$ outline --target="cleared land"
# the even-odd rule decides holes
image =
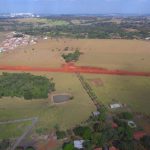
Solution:
[[[14,120],[17,119],[35,117],[39,117],[39,121],[37,124],[37,129],[41,130],[42,129],[48,131],[58,124],[61,129],[68,129],[68,128],[80,123],[88,118],[91,113],[91,112],[95,110],[95,107],[90,99],[82,87],[80,83],[74,74],[70,74],[46,73],[33,73],[39,75],[43,75],[49,78],[54,78],[54,82],[56,83],[56,91],[61,93],[64,92],[71,93],[74,97],[74,99],[63,104],[58,105],[56,106],[51,104],[49,99],[33,100],[29,101],[19,98],[4,98],[0,99],[0,121]]]
[[[134,40],[100,40],[84,39],[80,40],[72,39],[57,39],[59,40],[54,39],[50,39],[48,40],[40,40],[36,45],[25,47],[19,48],[15,51],[0,55],[0,64],[3,65],[23,65],[27,66],[50,67],[57,67],[61,66],[65,62],[61,56],[64,51],[65,47],[69,47],[70,52],[73,47],[74,51],[77,47],[84,54],[80,56],[79,62],[78,60],[77,65],[84,66],[94,66],[106,68],[111,69],[117,69],[135,71],[149,71],[150,55],[150,42]]]
[[[98,97],[100,102],[102,102],[107,105],[116,102],[118,102],[126,104],[135,112],[140,112],[150,115],[150,108],[149,110],[150,103],[150,99],[149,101],[150,95],[149,91],[150,83],[150,78],[144,77],[138,77],[122,76],[118,76],[98,75],[86,75],[88,74],[84,75],[85,78],[92,88]],[[100,82],[102,84],[97,84]]]
[[[111,69],[116,69],[134,71],[144,71],[149,72],[150,56],[150,42],[134,40],[99,40],[85,39],[81,40],[73,39],[50,39],[46,40],[40,40],[36,45],[24,47],[21,47],[13,51],[6,53],[0,55],[0,65],[24,66],[39,67],[59,67],[65,62],[61,56],[64,53],[72,52],[72,48],[75,50],[77,47],[83,54],[80,58],[76,65],[85,66],[94,66]],[[74,96],[74,99],[66,103],[55,106],[50,105],[50,99],[31,101],[26,101],[22,99],[16,98],[4,98],[0,100],[0,121],[10,120],[23,118],[34,117],[39,117],[39,122],[36,129],[44,128],[49,129],[53,128],[58,123],[62,129],[66,129],[79,123],[88,118],[88,117],[95,108],[92,102],[82,87],[80,83],[74,74],[56,73],[42,73],[34,72],[34,74],[43,75],[49,78],[49,79],[53,77],[56,84],[56,90],[61,93],[65,92],[70,93]],[[150,77],[111,76],[103,75],[90,75],[84,74],[84,76],[90,84],[96,93],[99,98],[100,102],[107,104],[111,103],[113,100],[128,104],[134,111],[143,113],[150,114],[149,105],[150,107],[150,95],[149,91],[150,83]],[[69,51],[64,52],[65,47],[69,47]],[[96,79],[97,81],[93,80]]]

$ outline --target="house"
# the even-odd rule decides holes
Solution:
[[[150,37],[146,37],[148,38],[145,38],[145,40],[150,40]]]
[[[134,132],[133,136],[135,140],[139,140],[145,136],[147,134],[143,131],[138,131]]]
[[[100,113],[99,111],[94,111],[96,112],[92,112],[93,116],[97,116],[101,114]]]
[[[110,108],[112,109],[121,108],[122,106],[122,104],[116,103],[114,104],[110,104]]]
[[[81,149],[83,149],[83,146],[84,140],[75,140],[74,143],[74,148]]]

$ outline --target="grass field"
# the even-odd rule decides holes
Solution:
[[[110,69],[120,69],[134,71],[149,71],[150,57],[150,42],[145,41],[133,40],[107,40],[79,39],[81,40],[73,39],[49,39],[47,40],[41,40],[35,45],[23,47],[16,50],[7,54],[4,54],[0,56],[0,64],[5,65],[27,65],[32,66],[53,67],[57,67],[62,66],[60,65],[64,63],[64,61],[61,56],[65,47],[69,47],[69,49],[73,49],[75,50],[77,48],[85,54],[81,55],[79,60],[76,65],[95,66],[102,67]]]
[[[104,103],[105,104],[110,104],[115,102],[113,101],[123,103],[128,105],[132,110],[136,112],[140,112],[150,115],[150,108],[149,110],[150,102],[150,91],[149,93],[150,87],[150,78],[142,77],[134,77],[124,76],[120,76],[98,75],[84,75],[84,76],[87,81],[91,86],[94,91],[98,97],[100,102]],[[102,84],[101,85],[97,85],[90,81],[95,80],[93,79],[100,80]]]
[[[73,100],[63,104],[57,105],[51,105],[50,100],[51,99],[39,100],[32,100],[30,101],[18,98],[4,98],[0,99],[0,121],[14,120],[17,119],[35,117],[39,117],[39,121],[37,125],[37,129],[41,128],[45,128],[49,130],[48,131],[57,125],[62,129],[68,129],[68,128],[80,123],[88,118],[91,113],[91,112],[95,110],[95,107],[90,99],[82,87],[80,83],[74,74],[65,74],[51,73],[47,74],[43,73],[35,73],[37,74],[44,75],[48,77],[49,78],[53,77],[56,84],[56,92],[66,92],[70,93],[74,96]]]
[[[14,123],[10,124],[0,125],[0,139],[5,139],[17,137],[22,135],[26,128],[32,124],[32,122],[30,121],[26,121],[28,122]]]
[[[0,55],[0,65],[19,65],[47,67],[60,67],[64,63],[65,63],[61,56],[65,47],[69,47],[69,49],[74,49],[78,48],[83,54],[80,58],[76,65],[95,66],[102,67],[110,69],[120,69],[134,71],[150,71],[149,65],[150,63],[150,42],[134,40],[100,40],[84,39],[80,40],[74,39],[50,39],[46,40],[40,40],[36,45],[21,47],[13,51]],[[53,77],[56,84],[56,91],[62,93],[66,92],[73,94],[74,100],[70,101],[66,103],[55,106],[50,105],[50,99],[26,101],[22,99],[16,98],[4,98],[0,99],[0,121],[10,120],[23,118],[34,117],[39,117],[39,122],[36,128],[46,128],[51,129],[58,124],[62,129],[66,129],[79,123],[88,118],[88,117],[95,108],[92,102],[82,87],[80,83],[74,74],[54,73],[33,73],[38,75],[40,74],[48,77],[49,78]],[[108,104],[114,100],[126,104],[134,110],[132,111],[141,112],[150,115],[149,105],[150,107],[150,87],[150,78],[146,77],[115,76],[103,75],[90,75],[84,74],[84,76],[90,84],[101,102]],[[94,79],[99,77],[104,84],[100,86],[96,86],[87,79]]]
[[[26,18],[24,19],[16,19],[16,21],[18,21],[22,23],[30,23],[34,24],[38,23],[50,26],[57,26],[68,25],[69,23],[69,22],[62,20],[57,20],[47,19],[33,18]]]

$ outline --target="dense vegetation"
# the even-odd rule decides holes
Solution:
[[[79,50],[76,50],[76,51],[72,53],[64,54],[62,56],[65,60],[66,62],[77,61],[78,60],[81,53],[80,54]]]
[[[47,98],[49,92],[54,91],[55,84],[51,81],[45,77],[39,76],[35,76],[28,73],[2,73],[4,74],[0,75],[0,97],[4,97],[8,96],[15,97],[13,96],[19,97],[23,97],[26,99],[34,99]]]
[[[84,38],[89,38],[110,39],[119,39],[117,38],[126,39],[143,39],[147,37],[150,37],[150,21],[149,17],[142,16],[140,17],[116,17],[89,16],[52,16],[44,19],[44,17],[40,19],[35,22],[33,19],[33,22],[24,22],[22,21],[20,22],[16,20],[12,19],[1,19],[0,22],[0,31],[13,31],[22,32],[26,34],[38,36],[42,36],[61,37]]]

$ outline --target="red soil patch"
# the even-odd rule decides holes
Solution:
[[[95,79],[88,79],[88,81],[89,81],[94,85],[98,87],[100,86],[104,86],[103,81],[99,78]]]
[[[95,67],[81,66],[76,66],[72,64],[71,65],[65,64],[67,65],[63,65],[61,68],[51,68],[37,67],[21,66],[4,66],[0,65],[0,70],[17,71],[35,71],[52,72],[58,72],[75,73],[83,73],[100,74],[115,75],[138,76],[145,76],[150,77],[150,72],[134,72],[123,70],[110,70],[102,68]]]
[[[147,134],[143,131],[138,131],[133,133],[135,134],[133,135],[134,137],[134,139],[139,140]]]

